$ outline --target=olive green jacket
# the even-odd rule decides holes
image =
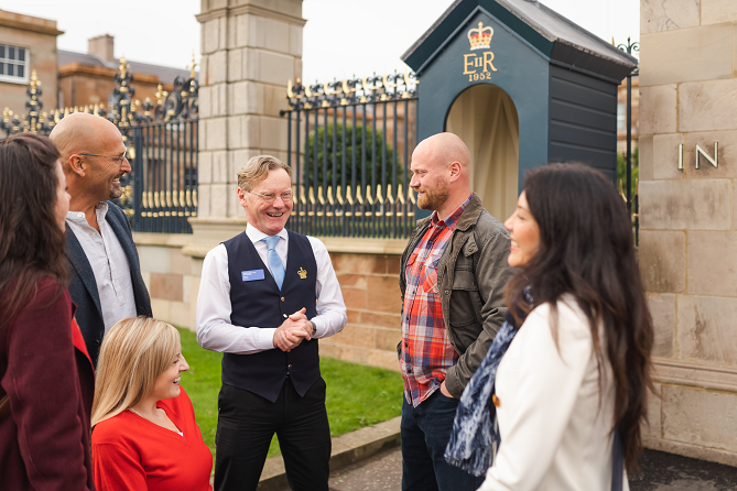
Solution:
[[[448,390],[455,398],[459,398],[470,379],[486,355],[497,332],[503,322],[507,309],[504,304],[503,293],[507,283],[515,271],[507,262],[510,251],[509,235],[502,223],[487,212],[475,193],[456,223],[452,236],[438,264],[437,283],[442,305],[443,318],[452,346],[460,356],[457,364],[448,370],[445,382]],[[403,301],[406,288],[405,270],[410,255],[430,225],[431,216],[418,222],[401,257],[400,286]],[[401,358],[401,341],[397,348]]]

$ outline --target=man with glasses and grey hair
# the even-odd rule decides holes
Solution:
[[[251,158],[238,174],[238,198],[246,213],[247,225],[245,232],[219,245],[208,253],[204,260],[197,306],[197,341],[204,348],[224,353],[222,363],[222,386],[218,399],[218,420],[214,487],[218,490],[256,490],[273,434],[278,437],[289,484],[294,491],[327,491],[331,443],[325,403],[325,383],[320,374],[317,340],[341,332],[347,321],[346,306],[328,253],[322,241],[284,229],[294,204],[290,168],[273,156],[262,155]]]
[[[121,209],[109,200],[119,198],[122,194],[120,178],[131,171],[121,133],[113,123],[101,117],[85,113],[73,113],[63,118],[54,128],[50,136],[60,153],[60,160],[66,177],[70,203],[66,221],[66,254],[71,264],[69,292],[77,307],[75,316],[92,361],[96,365],[102,339],[109,328],[121,319],[139,316],[152,316],[150,297],[141,274],[138,254],[127,218]]]

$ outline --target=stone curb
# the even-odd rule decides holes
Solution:
[[[401,415],[390,420],[357,430],[333,439],[330,466],[331,472],[371,456],[383,450],[395,447],[400,444],[400,427]],[[274,491],[284,489],[288,484],[281,455],[266,459],[258,487],[258,491]]]

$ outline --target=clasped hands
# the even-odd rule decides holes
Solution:
[[[298,311],[290,315],[276,330],[273,337],[273,343],[275,347],[283,351],[288,352],[298,346],[305,339],[309,341],[312,337],[312,323],[306,318],[306,308],[303,308]]]

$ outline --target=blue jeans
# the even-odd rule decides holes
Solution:
[[[415,408],[403,398],[401,429],[401,445],[403,465],[402,491],[470,491],[479,489],[486,476],[475,477],[456,467],[452,466],[445,461],[444,454],[453,426],[458,400],[446,397],[438,390]]]

